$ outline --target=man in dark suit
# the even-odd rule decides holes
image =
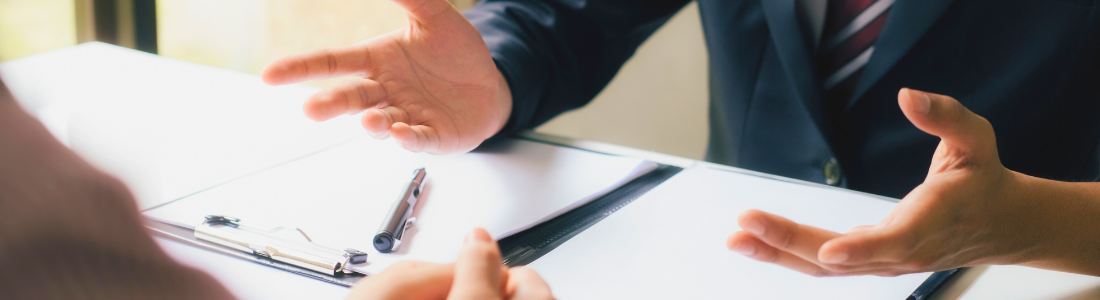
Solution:
[[[1064,181],[1095,181],[1100,173],[1100,5],[1093,0],[698,0],[710,56],[711,136],[706,159],[719,163],[904,199],[882,223],[839,234],[805,226],[763,212],[751,211],[740,216],[742,231],[731,235],[728,246],[737,252],[814,275],[897,274],[947,269],[977,264],[1017,264],[1100,275],[1100,258],[1088,250],[1100,248],[1100,234],[1082,229],[1099,227],[1100,184]],[[469,151],[486,140],[533,127],[593,99],[643,41],[688,0],[487,0],[462,15],[443,0],[394,0],[408,12],[409,27],[352,46],[308,52],[276,61],[263,72],[264,81],[274,85],[354,73],[363,77],[311,96],[304,109],[316,121],[364,111],[363,126],[376,138],[396,138],[406,149],[440,154]],[[902,87],[938,92],[932,94]]]

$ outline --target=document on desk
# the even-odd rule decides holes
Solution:
[[[696,166],[683,171],[617,212],[578,235],[528,266],[538,271],[553,289],[556,297],[563,299],[851,299],[905,299],[930,273],[907,275],[891,278],[863,276],[856,277],[817,278],[745,257],[726,248],[726,237],[740,229],[736,221],[739,214],[747,209],[758,209],[780,215],[802,223],[842,233],[857,225],[872,224],[885,217],[895,203],[877,197],[818,186],[804,185],[751,175]]]
[[[656,164],[639,159],[607,155],[524,140],[505,140],[468,154],[441,156],[411,153],[400,148],[394,142],[362,138],[310,156],[243,178],[144,212],[146,216],[159,221],[191,228],[202,222],[204,216],[214,214],[236,217],[253,227],[266,228],[289,226],[301,228],[316,242],[341,248],[351,247],[369,253],[368,263],[352,268],[369,273],[380,271],[397,260],[409,259],[448,263],[455,259],[465,235],[474,227],[484,227],[492,234],[503,237],[542,222],[602,195],[627,182],[656,168]],[[378,253],[372,245],[372,239],[392,205],[408,182],[413,170],[419,167],[427,168],[427,180],[412,215],[418,220],[408,231],[400,248],[391,253]]]

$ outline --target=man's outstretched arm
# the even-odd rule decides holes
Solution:
[[[971,112],[951,97],[904,89],[899,94],[899,105],[908,119],[918,128],[943,140],[935,152],[926,180],[901,200],[888,216],[877,224],[857,227],[843,234],[799,224],[778,216],[755,210],[744,213],[738,218],[742,230],[730,236],[727,247],[752,258],[773,263],[819,277],[868,274],[889,276],[910,273],[945,270],[982,264],[1019,265],[1100,276],[1100,183],[1070,183],[1037,178],[1009,170],[1000,163],[993,127],[985,119]]]
[[[318,92],[307,100],[304,109],[307,116],[319,121],[345,114],[362,113],[362,126],[377,139],[394,138],[409,151],[445,154],[470,151],[486,140],[536,126],[565,111],[584,105],[604,87],[643,41],[688,1],[678,0],[633,1],[627,0],[493,0],[484,2],[462,14],[445,0],[391,0],[405,10],[409,23],[407,27],[349,46],[316,50],[282,58],[268,65],[262,73],[265,83],[276,85],[340,76],[353,75],[362,77]]]

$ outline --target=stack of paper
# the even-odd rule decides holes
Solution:
[[[302,228],[315,241],[341,248],[350,247],[369,252],[368,264],[355,267],[369,273],[380,271],[394,261],[408,259],[442,262],[454,261],[466,234],[474,227],[484,227],[492,234],[503,236],[525,229],[591,200],[655,168],[655,164],[638,159],[612,156],[521,140],[506,140],[474,153],[446,156],[409,153],[391,142],[363,138],[208,190],[144,212],[149,218],[190,228],[201,223],[206,215],[217,214],[237,217],[254,227],[267,228],[290,226]],[[412,170],[422,166],[427,169],[428,179],[414,213],[419,221],[408,231],[402,246],[394,253],[377,253],[371,242],[388,210],[412,176]]]
[[[548,281],[556,296],[564,299],[905,299],[929,274],[906,275],[894,278],[868,277],[816,278],[774,265],[753,260],[728,250],[725,244],[728,235],[740,229],[736,220],[741,212],[754,208],[777,214],[805,224],[841,232],[858,225],[871,224],[886,216],[895,203],[881,198],[832,188],[799,184],[745,174],[696,167],[683,171],[624,208],[573,238],[530,265]]]

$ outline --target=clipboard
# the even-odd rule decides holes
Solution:
[[[367,253],[354,249],[339,249],[313,242],[304,231],[298,228],[277,227],[272,229],[264,229],[247,226],[240,219],[217,215],[211,215],[193,230],[154,220],[149,220],[146,225],[154,234],[198,248],[289,272],[313,279],[349,288],[367,275],[344,268],[349,264],[366,262]],[[285,230],[297,231],[303,239],[297,241],[274,234]]]
[[[683,168],[661,164],[658,168],[627,183],[596,199],[559,216],[497,241],[503,253],[503,265],[514,266],[524,265],[544,255],[562,243],[626,205],[682,170]],[[354,272],[337,272],[334,264],[319,263],[325,268],[304,267],[302,263],[292,263],[260,254],[251,247],[245,246],[248,242],[238,236],[221,233],[229,227],[265,236],[280,231],[296,231],[309,243],[308,234],[298,228],[278,227],[271,229],[248,228],[238,219],[225,216],[211,215],[194,230],[149,218],[146,226],[156,234],[191,246],[293,273],[302,276],[349,288],[368,275]],[[340,250],[322,245],[311,245],[329,248],[320,250],[332,261],[334,257],[362,251],[351,249]],[[305,250],[308,246],[295,243]],[[283,239],[276,237],[268,237],[272,239]],[[558,235],[566,231],[567,235]],[[364,252],[362,259],[367,259]]]

